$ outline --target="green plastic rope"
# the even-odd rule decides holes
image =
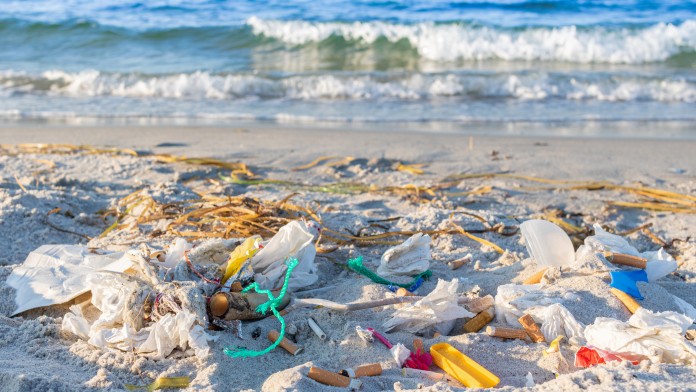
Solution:
[[[348,260],[348,267],[357,273],[362,275],[370,279],[374,282],[380,284],[398,286],[398,287],[407,288],[407,289],[416,283],[420,278],[427,279],[432,276],[432,270],[427,270],[415,276],[411,282],[407,283],[398,283],[390,281],[381,277],[363,265],[363,259],[361,255],[356,258]]]
[[[292,272],[299,262],[295,257],[286,261],[287,269],[283,285],[277,297],[274,297],[271,290],[263,289],[259,289],[258,284],[254,283],[247,287],[241,292],[247,292],[254,288],[256,293],[266,294],[269,300],[256,308],[256,312],[264,314],[270,310],[280,323],[281,327],[278,339],[264,350],[257,351],[240,348],[235,349],[225,348],[224,353],[233,358],[237,358],[254,357],[264,355],[273,350],[278,346],[284,337],[285,333],[286,324],[283,318],[280,314],[277,309],[281,304],[284,297],[287,291],[290,277]]]

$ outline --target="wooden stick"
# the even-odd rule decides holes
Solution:
[[[488,326],[486,329],[486,334],[490,336],[508,339],[516,339],[525,340],[528,336],[526,331],[522,329],[509,328]]]
[[[388,298],[378,300],[362,302],[343,304],[323,299],[313,298],[297,298],[293,299],[292,303],[284,309],[287,312],[300,308],[311,307],[325,307],[325,308],[343,312],[360,310],[397,304],[406,303],[414,303],[424,298],[424,296],[417,296],[408,296]],[[479,300],[478,298],[474,299],[468,298],[459,298],[458,303],[466,307],[470,303]]]
[[[531,340],[536,343],[545,342],[545,338],[540,329],[538,325],[536,324],[531,316],[527,314],[524,315],[517,320],[521,323]]]
[[[541,270],[532,275],[525,280],[524,279],[523,284],[527,285],[540,283],[544,275],[548,269],[549,268],[545,268]]]
[[[463,328],[466,333],[475,333],[479,331],[487,324],[492,320],[494,316],[494,312],[492,308],[483,311],[479,313],[473,318],[466,323],[465,323]]]
[[[634,299],[624,292],[615,288],[611,288],[611,293],[619,299],[626,307],[630,313],[634,314],[641,306]]]

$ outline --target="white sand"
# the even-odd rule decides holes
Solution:
[[[393,307],[343,314],[325,309],[292,311],[285,319],[298,327],[297,341],[306,351],[295,357],[279,349],[266,356],[252,359],[232,359],[221,353],[224,347],[244,346],[253,350],[267,347],[266,332],[279,326],[273,318],[243,325],[243,341],[225,332],[213,332],[219,339],[211,344],[212,356],[203,362],[195,358],[171,358],[158,362],[119,352],[105,352],[59,332],[64,307],[36,310],[14,318],[5,317],[14,309],[14,291],[3,283],[13,264],[21,263],[28,252],[45,243],[88,243],[85,238],[46,226],[46,220],[60,228],[94,237],[106,228],[98,213],[132,191],[146,187],[159,200],[185,200],[193,195],[191,187],[206,185],[193,177],[216,177],[216,168],[155,164],[150,159],[99,155],[86,156],[28,155],[17,157],[0,156],[0,239],[4,251],[0,257],[0,390],[31,390],[122,389],[124,383],[142,383],[163,375],[190,375],[193,390],[330,390],[305,377],[311,364],[332,370],[378,361],[386,368],[383,376],[365,379],[363,390],[410,390],[422,387],[447,391],[447,385],[402,378],[385,347],[378,344],[368,346],[355,335],[354,325],[379,329],[393,311]],[[246,162],[265,177],[317,183],[339,179],[380,185],[431,184],[449,174],[503,171],[555,179],[606,180],[624,184],[636,183],[696,195],[696,141],[550,139],[474,137],[472,150],[468,136],[431,134],[338,132],[333,130],[189,128],[37,128],[0,128],[2,143],[41,142],[108,145],[192,156],[209,156]],[[298,202],[320,201],[323,223],[334,229],[358,229],[370,220],[401,216],[400,220],[388,223],[391,230],[423,230],[444,228],[451,211],[465,210],[508,225],[540,215],[544,208],[561,208],[570,213],[583,214],[573,222],[583,225],[598,223],[622,231],[650,222],[659,238],[689,240],[674,243],[680,269],[657,283],[640,288],[647,297],[642,306],[654,310],[674,309],[668,291],[696,306],[696,215],[661,213],[607,207],[607,200],[635,200],[635,196],[609,191],[558,191],[521,188],[540,185],[511,178],[465,180],[458,186],[465,192],[487,184],[495,187],[490,193],[417,205],[397,196],[370,194],[350,196],[306,192],[293,199]],[[696,379],[692,368],[672,365],[614,363],[585,370],[558,369],[558,358],[541,356],[545,345],[495,339],[481,334],[459,334],[461,322],[451,335],[425,340],[426,346],[446,340],[500,377],[502,387],[511,390],[524,386],[527,373],[532,372],[539,391],[576,390],[689,390]],[[466,287],[479,286],[482,294],[495,294],[498,285],[523,280],[537,268],[529,260],[501,259],[498,254],[459,235],[433,239],[433,278],[419,292],[426,293],[433,289],[438,278],[466,280]],[[387,289],[340,267],[349,257],[363,255],[367,264],[375,268],[386,246],[364,248],[346,247],[317,257],[321,280],[311,287],[335,286],[315,296],[343,303],[393,296]],[[565,304],[581,323],[591,323],[598,315],[626,320],[630,314],[609,294],[607,276],[582,277],[565,274],[556,283],[558,291],[572,290],[582,301]],[[288,170],[324,155],[384,158],[429,164],[423,176],[360,165],[335,170],[320,166],[299,173]],[[143,241],[157,248],[168,245],[170,238],[115,232],[105,238],[91,241],[89,245],[120,250]],[[278,200],[291,191],[264,187],[225,186],[220,191]],[[483,237],[524,258],[528,256],[518,234],[510,237],[488,233]],[[641,251],[658,248],[647,236],[636,232],[627,239]],[[328,334],[327,342],[319,341],[304,322],[311,314]],[[471,253],[474,261],[453,272],[445,263]],[[407,333],[392,333],[387,338],[410,346],[413,336]],[[477,220],[462,215],[457,221],[467,228],[482,227]],[[36,174],[47,166],[36,159],[54,161],[56,168]],[[258,340],[251,339],[251,332],[258,327],[263,332]],[[572,366],[573,352],[565,348],[563,354]],[[45,215],[56,206],[62,208],[59,214]],[[27,193],[16,183],[15,177],[27,188]]]

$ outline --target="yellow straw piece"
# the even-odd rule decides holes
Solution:
[[[549,348],[543,351],[543,355],[545,356],[560,351],[560,343],[564,337],[563,335],[557,337],[549,344]]]
[[[130,384],[125,384],[125,388],[131,391],[141,389],[146,389],[150,392],[161,389],[168,388],[185,388],[189,386],[190,382],[190,378],[185,376],[183,377],[161,377],[157,378],[154,382],[148,385],[142,386]]]
[[[240,245],[235,248],[231,253],[228,259],[226,270],[222,280],[221,279],[221,284],[225,284],[228,279],[239,271],[245,261],[252,257],[260,250],[259,245],[261,238],[260,236],[254,236],[249,238],[248,238]]]

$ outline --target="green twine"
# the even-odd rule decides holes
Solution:
[[[266,294],[269,300],[256,308],[256,312],[264,314],[270,310],[280,323],[281,327],[278,339],[272,344],[265,349],[260,351],[250,350],[242,348],[236,349],[225,348],[224,353],[232,358],[247,357],[254,357],[264,355],[276,348],[280,343],[284,337],[285,333],[286,324],[283,318],[280,314],[277,309],[281,304],[284,297],[287,291],[290,277],[292,272],[299,262],[296,258],[292,258],[286,261],[287,269],[283,285],[277,297],[274,297],[271,290],[260,289],[257,283],[254,283],[245,288],[242,292],[247,292],[254,288],[256,293]]]
[[[404,288],[408,288],[415,284],[420,278],[426,279],[432,276],[432,270],[427,270],[415,276],[411,282],[407,283],[400,283],[392,282],[388,280],[381,277],[363,265],[363,259],[361,255],[356,258],[348,260],[348,267],[357,273],[362,275],[370,279],[374,282],[380,284],[388,285],[392,285]]]

